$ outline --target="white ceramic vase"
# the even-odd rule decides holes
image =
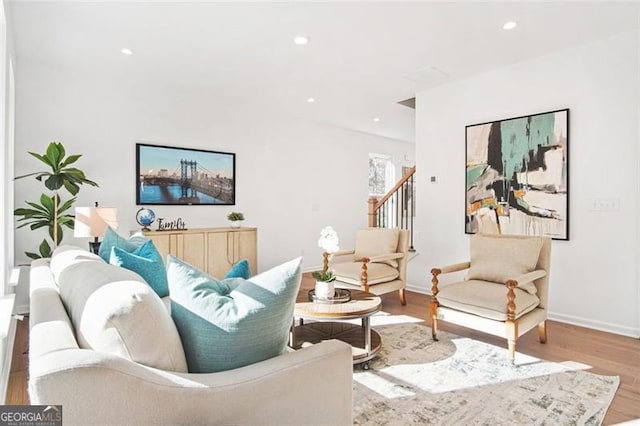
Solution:
[[[328,299],[334,297],[335,291],[334,282],[316,281],[315,290],[315,295],[317,298]]]

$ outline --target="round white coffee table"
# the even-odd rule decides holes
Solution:
[[[368,363],[381,348],[381,337],[370,325],[370,316],[381,310],[381,298],[371,293],[358,290],[351,290],[351,300],[343,303],[319,303],[310,301],[308,291],[303,289],[299,294],[295,306],[294,317],[301,320],[299,325],[294,324],[291,331],[290,344],[291,348],[299,348],[305,344],[313,344],[324,340],[337,339],[346,342],[352,346],[354,364],[364,364],[364,369],[368,368]],[[338,320],[361,319],[361,325],[351,324]],[[305,324],[304,320],[314,320]]]

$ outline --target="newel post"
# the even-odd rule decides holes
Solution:
[[[368,200],[368,226],[371,227],[377,227],[377,222],[376,218],[377,214],[376,212],[376,208],[375,208],[378,200],[377,197],[370,197]]]

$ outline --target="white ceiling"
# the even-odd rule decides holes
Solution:
[[[497,2],[284,2],[279,3],[203,2],[114,2],[5,0],[8,21],[14,34],[18,68],[22,59],[61,66],[118,79],[127,78],[141,85],[151,85],[161,90],[168,85],[193,90],[232,107],[250,108],[301,117],[341,127],[407,141],[414,140],[414,110],[397,104],[421,90],[617,33],[640,27],[640,2],[597,1]],[[309,35],[312,41],[306,46],[295,45],[291,39],[300,34]],[[516,30],[504,31],[501,26],[510,19],[517,22]],[[124,47],[132,48],[134,56],[123,56],[119,50]],[[316,98],[315,104],[306,103],[308,97]]]

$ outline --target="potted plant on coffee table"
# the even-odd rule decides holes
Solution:
[[[330,270],[324,271],[318,271],[312,272],[312,277],[316,280],[315,289],[315,297],[322,299],[330,299],[334,297],[335,293],[335,287],[334,283],[336,276],[334,272]]]
[[[312,275],[316,281],[315,290],[315,297],[323,299],[330,299],[334,297],[335,293],[335,287],[334,282],[336,278],[335,273],[328,268],[329,260],[332,254],[339,250],[339,239],[336,231],[330,226],[326,226],[321,230],[318,242],[318,246],[324,250],[325,258],[325,264],[322,271],[316,271],[312,273]]]

